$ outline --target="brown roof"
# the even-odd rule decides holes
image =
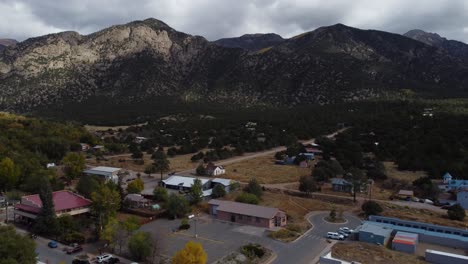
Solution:
[[[277,208],[268,207],[255,205],[236,202],[226,201],[213,199],[209,201],[209,204],[214,205],[218,205],[217,211],[220,211],[234,213],[244,215],[257,217],[270,219],[274,217],[277,213],[282,211]]]
[[[411,190],[400,190],[398,194],[399,195],[413,196],[414,194],[415,193]]]

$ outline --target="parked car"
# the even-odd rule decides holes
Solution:
[[[120,261],[120,259],[115,257],[113,257],[108,260],[103,263],[109,264],[113,264],[121,262]]]
[[[72,254],[77,252],[81,252],[83,249],[80,245],[76,245],[76,246],[68,248],[67,247],[66,253],[68,254]]]
[[[338,229],[340,230],[338,231],[342,231],[349,234],[355,230],[353,230],[347,227],[342,227]]]
[[[58,247],[58,243],[57,242],[52,240],[52,242],[51,240],[48,244],[48,247],[53,248],[57,248]]]
[[[344,240],[344,236],[339,234],[335,232],[328,232],[327,234],[327,238],[339,240]]]
[[[344,236],[344,238],[346,238],[350,235],[349,234],[345,232],[340,230],[341,231],[336,232],[339,234]]]
[[[110,254],[104,254],[96,257],[96,261],[99,263],[107,263],[105,262],[112,258],[114,257]]]
[[[89,260],[75,259],[72,261],[72,264],[90,264],[90,261]]]

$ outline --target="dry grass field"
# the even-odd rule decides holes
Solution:
[[[225,166],[226,174],[219,177],[227,178],[243,182],[247,182],[252,178],[256,178],[259,183],[264,184],[271,184],[293,182],[297,182],[301,176],[312,174],[310,168],[300,168],[299,166],[291,165],[275,165],[274,163],[275,159],[270,156],[263,156],[230,164]]]
[[[376,263],[389,264],[398,264],[407,263],[418,264],[427,263],[423,258],[412,254],[409,254],[391,250],[385,247],[363,242],[354,241],[351,243],[346,243],[340,242],[334,245],[332,249],[332,256],[346,261],[355,261],[359,262],[363,264],[372,264]]]
[[[430,210],[413,208],[405,206],[402,206],[386,203],[382,206],[384,210],[381,215],[390,217],[394,217],[407,220],[418,221],[422,222],[435,224],[439,225],[450,226],[460,228],[468,228],[468,218],[462,221],[451,220],[447,218],[446,214],[438,213]]]
[[[398,170],[397,165],[393,162],[383,162],[384,165],[387,173],[388,178],[394,178],[392,179],[402,180],[406,181],[411,182],[421,177],[427,176],[427,173],[423,171],[404,171]]]
[[[105,166],[118,167],[130,170],[136,171],[143,172],[146,166],[152,163],[151,156],[152,155],[144,154],[144,164],[142,165],[136,164],[129,155],[127,156],[112,157],[107,160],[109,161],[97,161],[94,159],[87,160],[87,164],[95,166]],[[170,162],[170,171],[183,171],[196,168],[199,163],[193,163],[190,159],[194,154],[187,154],[185,155],[178,155],[172,158],[168,158]]]

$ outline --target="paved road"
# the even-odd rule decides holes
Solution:
[[[325,222],[323,218],[328,215],[328,212],[313,212],[308,217],[314,228],[306,233],[303,237],[296,241],[291,243],[285,243],[269,238],[263,228],[241,225],[229,222],[225,222],[211,219],[209,216],[202,216],[197,222],[197,239],[194,235],[195,233],[194,222],[191,223],[192,227],[188,230],[183,232],[172,233],[171,230],[178,227],[180,220],[172,220],[160,219],[142,226],[140,230],[151,232],[163,238],[165,246],[164,253],[167,256],[172,256],[175,252],[183,247],[186,242],[193,240],[202,243],[203,247],[208,255],[208,263],[211,263],[236,250],[241,246],[250,243],[258,243],[272,250],[277,254],[277,258],[272,262],[278,264],[289,263],[308,264],[318,256],[328,244],[325,236],[327,232],[336,231],[339,227],[346,226],[353,228],[357,227],[360,223],[360,219],[348,213],[344,214],[349,222],[342,224],[333,224]]]
[[[335,224],[324,221],[329,212],[314,212],[309,215],[308,220],[313,226],[313,228],[305,234],[302,238],[295,242],[287,244],[281,249],[277,253],[278,256],[273,263],[281,264],[286,263],[309,264],[317,257],[329,243],[327,242],[326,237],[327,232],[335,232],[341,227],[346,226],[353,229],[357,227],[361,222],[361,220],[349,213],[343,213],[348,222],[341,224]]]

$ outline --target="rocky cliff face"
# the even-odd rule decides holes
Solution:
[[[277,105],[292,105],[312,103],[329,103],[383,96],[401,89],[407,89],[428,94],[465,95],[468,82],[467,65],[449,54],[446,50],[398,35],[379,31],[354,29],[340,24],[322,28],[285,40],[271,47],[254,51],[246,49],[230,48],[211,43],[201,37],[178,32],[156,18],[111,27],[87,36],[72,32],[53,34],[30,39],[7,48],[0,55],[0,109],[21,112],[52,107],[59,109],[70,104],[76,104],[87,107],[104,103],[114,105],[124,104],[129,105],[158,98],[173,98],[187,102],[206,102],[226,103],[230,106]]]
[[[462,42],[453,40],[448,40],[435,33],[429,33],[421,30],[415,29],[416,30],[411,30],[404,34],[405,36],[432,46],[440,48],[444,50],[452,56],[468,62],[468,45]]]

